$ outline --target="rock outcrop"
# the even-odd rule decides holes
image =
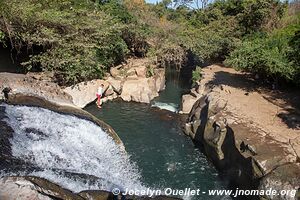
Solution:
[[[120,97],[125,101],[132,101],[144,103],[150,103],[151,100],[159,95],[158,92],[162,91],[165,87],[165,70],[162,68],[158,68],[154,65],[150,63],[147,59],[138,59],[134,60],[129,60],[129,64],[119,66],[112,68],[110,72],[112,76],[106,80],[111,84],[114,89],[116,93],[120,94]]]
[[[38,79],[39,78],[31,74],[27,75],[22,74],[6,73],[0,73],[0,100],[5,98],[3,91],[6,88],[10,88],[9,94],[20,94],[32,96],[36,96],[43,97],[45,100],[62,105],[74,106],[72,101],[72,97],[65,92],[56,84],[52,82]]]
[[[201,96],[199,90],[198,91],[199,86],[198,85],[194,88],[193,88],[189,94],[186,94],[182,96],[182,104],[180,113],[183,114],[189,114],[192,109],[192,108],[195,103]]]
[[[104,84],[105,88],[104,96],[101,103],[120,97],[125,101],[132,101],[144,103],[150,103],[151,100],[159,95],[158,92],[162,91],[165,87],[165,70],[162,68],[158,68],[154,65],[147,59],[132,59],[126,64],[111,68],[110,72],[112,76],[107,76],[104,81],[99,79],[80,83],[70,87],[65,88],[63,91],[73,98],[72,103],[79,107],[83,108],[87,105],[92,102],[96,99],[96,94],[98,87],[102,84]]]
[[[231,71],[218,66],[213,66],[204,70],[206,74],[200,84],[206,88],[199,92],[200,96],[190,111],[187,122],[185,126],[185,133],[191,137],[197,145],[199,145],[207,156],[214,164],[231,182],[235,184],[241,189],[262,189],[266,190],[271,188],[278,191],[285,190],[291,190],[298,191],[298,194],[276,195],[277,196],[265,195],[259,197],[262,199],[291,199],[295,200],[299,198],[300,178],[300,170],[298,150],[296,139],[293,133],[297,133],[297,130],[291,131],[286,126],[286,132],[281,132],[282,135],[290,133],[289,135],[275,137],[275,133],[270,134],[269,130],[259,126],[259,122],[249,120],[247,113],[242,116],[244,105],[248,110],[247,106],[260,106],[255,112],[262,113],[268,108],[266,104],[263,108],[263,99],[259,99],[260,103],[257,105],[252,98],[252,102],[245,100],[249,103],[240,105],[236,101],[242,102],[247,98],[249,94],[240,89],[235,90],[234,86],[219,86],[220,82],[225,85],[230,83],[235,86],[235,76],[226,71]],[[284,139],[289,137],[295,142],[292,143]],[[216,74],[221,74],[221,76],[216,79]],[[231,99],[236,96],[238,99]]]
[[[121,80],[118,80],[111,77],[108,77],[106,81],[110,84],[114,91],[119,95],[121,94],[123,85],[125,83]]]

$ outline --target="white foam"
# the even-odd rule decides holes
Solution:
[[[14,130],[13,138],[10,140],[13,156],[30,162],[38,168],[43,169],[30,174],[42,177],[61,185],[73,191],[77,192],[81,190],[98,189],[109,190],[117,186],[121,189],[127,188],[138,189],[144,188],[140,180],[140,174],[135,164],[130,161],[129,157],[114,141],[111,137],[98,126],[90,121],[78,118],[74,116],[60,114],[55,112],[40,108],[21,106],[15,106],[3,104],[8,119],[4,119]],[[94,176],[100,178],[96,184],[90,184],[81,180],[75,180],[56,171],[69,172]]]
[[[154,103],[150,106],[152,107],[156,107],[160,109],[166,110],[177,113],[178,111],[178,105],[173,103],[169,103],[157,102],[152,102]]]

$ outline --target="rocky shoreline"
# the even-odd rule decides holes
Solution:
[[[114,99],[119,97],[126,101],[133,101],[145,103],[149,103],[154,97],[158,96],[158,92],[164,89],[165,85],[165,70],[151,66],[152,72],[149,76],[147,70],[148,66],[143,65],[138,67],[129,63],[128,65],[118,66],[112,74],[118,74],[117,70],[127,71],[113,77],[108,74],[106,80],[94,80],[82,83],[66,88],[62,88],[53,82],[38,74],[29,73],[29,74],[0,73],[0,90],[2,91],[0,95],[0,101],[14,105],[24,105],[42,107],[59,113],[76,116],[91,121],[103,129],[125,150],[123,143],[113,129],[107,124],[85,111],[81,109],[96,99],[95,93],[102,82],[105,86],[105,94],[104,102]],[[110,192],[97,190],[91,191],[83,191],[76,194],[62,187],[42,178],[30,176],[18,177],[2,177],[0,180],[0,199],[12,199],[16,198],[37,200],[60,199],[78,199],[101,200],[110,200],[115,199],[114,195]],[[126,196],[126,199],[146,199],[169,200],[178,198],[163,196],[151,197]],[[4,123],[0,124],[2,130],[12,130]],[[139,61],[138,66],[143,62],[147,61]],[[119,195],[118,199],[122,198]]]
[[[75,193],[69,190],[63,188],[45,179],[37,177],[31,176],[25,177],[5,177],[0,179],[0,199],[15,199],[46,200],[109,200],[122,199],[121,195],[114,197],[114,194],[110,192],[101,190],[88,190]],[[178,198],[174,198],[166,196],[157,196],[152,198],[144,196],[141,197],[135,196],[126,195],[126,199],[131,200],[179,200]]]
[[[277,190],[298,190],[295,198],[288,195],[262,196],[257,197],[260,199],[300,199],[300,184],[299,141],[299,130],[290,131],[290,140],[282,141],[286,138],[279,137],[285,133],[279,131],[278,137],[275,137],[275,130],[272,135],[268,133],[268,129],[261,127],[254,121],[250,121],[246,114],[242,117],[237,114],[242,113],[242,109],[247,106],[253,109],[259,108],[257,113],[263,113],[265,108],[262,100],[256,104],[246,99],[250,94],[242,89],[235,90],[229,83],[235,81],[233,77],[238,74],[235,70],[217,66],[211,66],[204,69],[203,74],[203,79],[199,82],[197,87],[192,90],[190,94],[183,98],[183,108],[186,108],[185,113],[189,112],[187,121],[185,125],[185,133],[198,145],[224,176],[241,189],[262,189],[266,190],[271,188]],[[236,109],[231,105],[232,101],[238,101],[242,102],[245,97],[247,104],[242,105]],[[215,79],[217,74],[223,74],[223,77],[219,77]],[[218,81],[224,81],[220,85]],[[189,99],[188,103],[185,99]]]

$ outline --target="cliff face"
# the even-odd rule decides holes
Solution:
[[[199,90],[200,97],[193,106],[191,110],[185,127],[185,131],[203,150],[206,155],[225,176],[233,183],[244,189],[265,189],[288,190],[297,189],[299,198],[300,176],[299,153],[299,146],[297,146],[299,138],[299,130],[294,129],[290,130],[287,126],[285,133],[280,129],[271,133],[269,127],[269,119],[259,123],[260,116],[251,118],[250,115],[257,116],[253,113],[264,115],[268,107],[264,105],[262,99],[257,100],[253,90],[254,99],[250,98],[252,94],[244,91],[245,88],[237,88],[233,86],[233,81],[238,81],[234,75],[235,72],[230,69],[217,66],[212,66],[204,70],[204,79],[199,83],[203,90]],[[272,199],[298,199],[287,195],[278,195],[274,196],[262,196],[259,198]],[[273,116],[273,127],[280,126],[283,128],[283,124],[276,124],[277,116]],[[222,74],[224,75],[216,78],[216,74]],[[264,128],[261,123],[266,123]],[[228,80],[226,76],[231,76]],[[239,92],[244,96],[239,96]]]

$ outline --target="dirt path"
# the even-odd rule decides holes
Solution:
[[[259,87],[256,83],[245,74],[238,72],[231,68],[227,68],[216,65],[213,65],[203,69],[203,78],[201,81],[201,85],[205,85],[207,89],[211,89],[214,91],[219,93],[221,98],[227,101],[226,111],[231,113],[235,116],[234,120],[245,123],[259,131],[263,135],[268,135],[277,141],[285,143],[292,144],[299,157],[300,147],[300,112],[297,104],[300,103],[300,91],[282,92],[274,91]]]

